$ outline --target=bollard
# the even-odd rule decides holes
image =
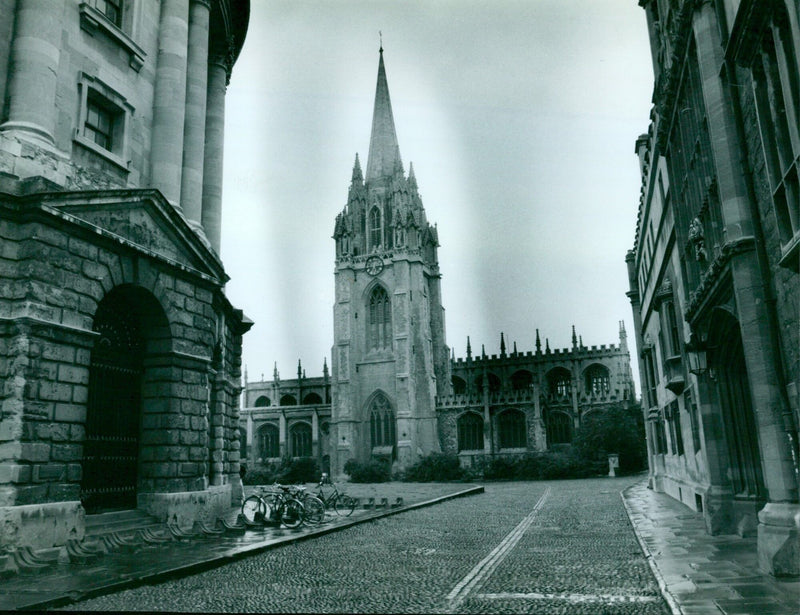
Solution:
[[[616,454],[608,454],[609,471],[608,476],[611,477],[616,477],[615,471],[619,466],[619,456]]]

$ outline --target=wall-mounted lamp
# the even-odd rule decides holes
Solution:
[[[689,366],[689,370],[692,374],[699,375],[704,375],[708,371],[707,354],[704,349],[687,349],[687,357]]]

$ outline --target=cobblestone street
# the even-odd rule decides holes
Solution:
[[[72,610],[159,610],[243,612],[412,612],[669,613],[627,519],[619,492],[636,478],[549,482],[488,483],[484,493],[397,515],[263,553],[206,572],[152,586],[145,586],[71,605]]]

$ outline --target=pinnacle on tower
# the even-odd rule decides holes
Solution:
[[[354,165],[352,175],[352,183],[363,183],[363,176],[362,172],[358,153],[356,153]]]
[[[536,351],[537,353],[541,353],[541,342],[540,337],[539,330],[537,327],[536,332]]]
[[[327,364],[327,360],[325,356],[323,359],[323,378],[327,380],[329,376],[329,372]]]
[[[467,338],[467,346],[466,350],[467,358],[470,359],[472,358],[472,353],[469,335]]]
[[[500,349],[500,356],[505,358],[506,354],[506,349],[503,332],[501,332]]]
[[[280,378],[279,373],[277,367],[277,362],[274,363],[273,378],[274,382],[278,382]],[[262,375],[262,381],[263,379],[263,373]]]
[[[300,359],[298,359],[298,363],[297,372],[298,380],[302,379],[302,372],[301,363]]]
[[[546,348],[545,352],[548,353],[552,352],[551,351],[549,345],[549,338],[546,338]]]
[[[387,81],[383,56],[383,50],[381,46],[379,58],[379,64],[373,115],[373,120],[366,175],[366,182],[375,181],[393,174],[398,165],[402,168]]]
[[[517,346],[516,341],[514,341],[513,346],[513,355],[515,356],[518,354],[517,350]]]
[[[577,347],[578,342],[574,325],[572,325],[572,343],[573,349],[576,349]]]
[[[408,184],[410,188],[414,191],[418,190],[418,187],[414,171],[413,163],[410,161],[409,166]]]

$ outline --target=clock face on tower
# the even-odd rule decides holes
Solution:
[[[370,256],[367,260],[365,265],[365,269],[367,273],[373,276],[377,276],[383,270],[384,264],[382,258],[375,256]]]

